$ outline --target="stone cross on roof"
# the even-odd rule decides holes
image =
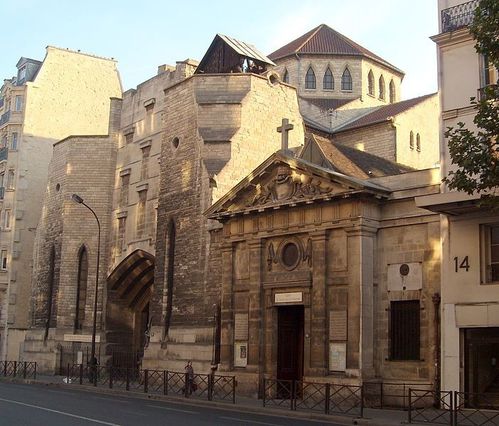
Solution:
[[[282,121],[282,125],[278,127],[277,128],[277,132],[281,133],[281,150],[283,151],[287,151],[288,149],[288,132],[294,128],[293,124],[290,124],[288,119],[283,117]]]

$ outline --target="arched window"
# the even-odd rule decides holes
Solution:
[[[289,83],[289,74],[287,69],[284,70],[283,78],[283,82],[288,83]]]
[[[323,89],[326,90],[333,90],[334,88],[334,82],[333,75],[329,67],[328,67],[325,72],[324,74],[323,81]]]
[[[385,84],[384,77],[381,75],[379,79],[379,99],[384,100],[385,100]]]
[[[413,150],[414,148],[414,135],[412,130],[410,133],[410,141],[409,139],[410,149]]]
[[[416,149],[419,153],[421,150],[421,144],[420,137],[419,133],[417,133],[416,138]]]
[[[81,330],[84,321],[85,315],[85,310],[87,290],[88,268],[88,256],[86,248],[82,246],[79,252],[78,257],[78,265],[77,284],[76,301],[75,324],[75,330]]]
[[[393,80],[391,80],[389,85],[389,89],[390,103],[394,103],[396,102],[396,98],[395,85]]]
[[[175,244],[176,240],[176,229],[175,222],[173,218],[171,218],[168,223],[167,234],[167,257],[166,261],[167,265],[167,275],[166,279],[167,287],[167,301],[165,321],[165,336],[168,332],[171,321],[173,299],[174,277]]]
[[[55,290],[55,259],[56,255],[55,251],[55,247],[52,245],[50,252],[49,259],[48,277],[47,300],[46,310],[47,314],[46,320],[44,340],[46,340],[48,336],[50,326],[53,324],[52,317],[55,310],[54,308]]]
[[[316,79],[315,74],[312,68],[310,66],[306,74],[305,83],[305,88],[308,89],[316,89]]]
[[[341,82],[341,90],[347,91],[351,91],[352,89],[352,78],[349,70],[346,67],[342,75]]]
[[[374,83],[374,76],[372,70],[370,70],[368,74],[368,94],[372,96],[374,96],[375,95],[374,90],[375,92]]]

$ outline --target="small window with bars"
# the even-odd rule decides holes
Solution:
[[[390,360],[420,360],[420,300],[409,300],[407,301],[392,301],[390,305]]]

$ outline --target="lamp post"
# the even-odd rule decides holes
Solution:
[[[77,203],[81,204],[91,211],[96,220],[98,228],[97,256],[96,269],[95,289],[94,296],[93,321],[92,335],[91,348],[91,355],[90,364],[93,369],[95,369],[96,363],[95,350],[96,336],[97,314],[97,297],[98,293],[99,273],[100,249],[100,245],[101,231],[100,222],[94,210],[84,202],[83,198],[76,194],[72,194],[72,200]],[[97,378],[95,374],[93,374],[93,378]]]

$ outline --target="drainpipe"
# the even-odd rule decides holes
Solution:
[[[434,374],[434,403],[438,406],[440,400],[439,391],[440,393],[441,381],[440,375],[441,373],[441,366],[440,357],[441,353],[440,346],[440,308],[441,298],[439,293],[434,293],[432,299],[434,307],[434,361],[435,365]]]

